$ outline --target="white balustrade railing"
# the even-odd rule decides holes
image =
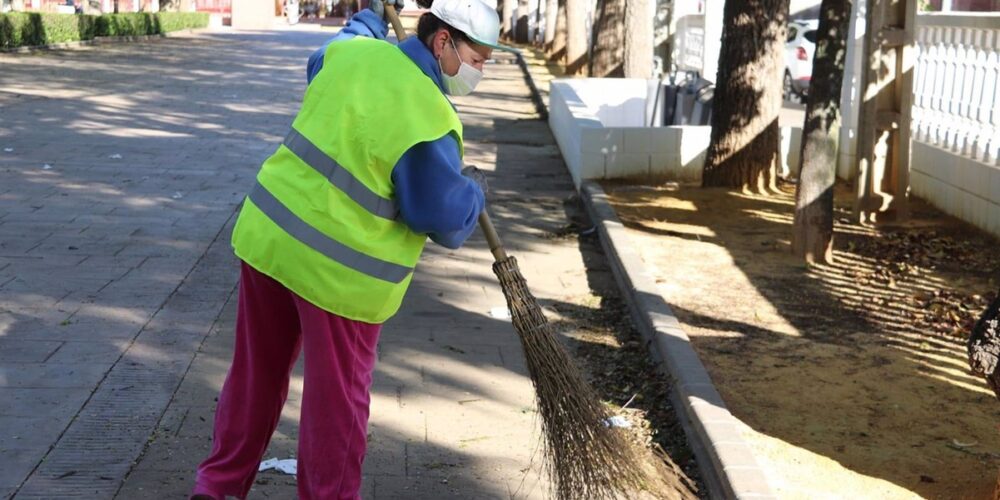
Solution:
[[[978,14],[964,13],[959,15],[953,14],[919,15],[917,39],[918,52],[914,80],[912,118],[913,139],[939,147],[988,164],[1000,166],[1000,13]]]

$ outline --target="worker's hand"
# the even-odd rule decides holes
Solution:
[[[485,196],[488,192],[488,187],[486,175],[483,171],[472,165],[466,167],[461,171],[462,175],[474,181],[481,189]]]
[[[385,19],[385,10],[383,0],[370,0],[369,5],[369,9],[373,11],[379,18]],[[404,0],[384,0],[384,2],[394,6],[397,12],[400,12],[403,8],[404,4]]]

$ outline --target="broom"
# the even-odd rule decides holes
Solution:
[[[558,340],[535,298],[529,290],[515,258],[506,254],[486,209],[479,216],[479,223],[494,257],[493,271],[498,278],[510,312],[513,324],[522,344],[530,377],[535,388],[537,405],[545,441],[545,464],[558,499],[588,499],[613,498],[616,493],[641,489],[644,477],[633,446],[621,432],[609,426],[609,414]]]
[[[500,282],[514,326],[522,344],[530,377],[536,390],[536,400],[545,444],[544,449],[545,465],[557,498],[567,500],[612,498],[625,492],[636,491],[645,487],[650,464],[640,459],[642,452],[623,433],[609,425],[609,414],[568,354],[561,345],[536,300],[529,290],[515,258],[507,255],[489,216],[484,208],[478,221],[495,259],[493,270]],[[383,6],[398,38],[401,42],[407,36],[393,6],[387,3]],[[653,475],[659,474],[654,465]]]

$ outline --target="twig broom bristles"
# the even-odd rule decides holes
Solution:
[[[485,208],[479,218],[479,223],[495,259],[493,270],[498,278],[510,311],[513,324],[522,344],[529,374],[535,388],[545,447],[545,464],[557,498],[561,500],[594,500],[620,497],[629,498],[642,489],[656,498],[679,499],[695,498],[691,489],[693,485],[665,453],[653,453],[633,441],[622,431],[611,426],[609,413],[560,342],[528,287],[515,258],[506,254]]]
[[[513,324],[521,340],[529,373],[536,391],[536,399],[545,441],[545,461],[557,497],[565,500],[610,498],[619,493],[638,489],[644,480],[631,445],[619,430],[609,427],[606,410],[557,339],[521,274],[515,258],[504,256],[493,265],[511,313]],[[487,234],[493,229],[487,215],[479,220]]]

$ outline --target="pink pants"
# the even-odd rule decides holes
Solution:
[[[346,319],[322,310],[294,294],[278,282],[243,263],[240,284],[235,350],[232,364],[218,400],[211,454],[198,468],[194,494],[244,498],[249,492],[263,454],[276,427],[287,395],[290,375],[301,349],[305,350],[305,373],[299,436],[297,480],[299,497],[303,499],[358,499],[361,485],[362,464],[365,456],[371,385],[380,326]]]

